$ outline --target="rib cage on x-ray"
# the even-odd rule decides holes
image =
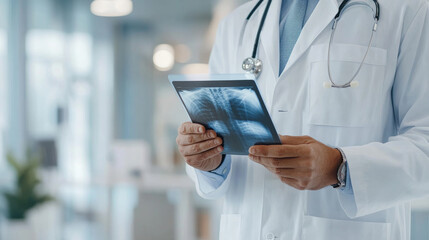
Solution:
[[[255,92],[250,88],[228,88],[215,87],[211,88],[197,88],[184,90],[180,90],[180,94],[192,119],[198,119],[199,122],[203,122],[207,124],[209,128],[214,129],[219,135],[225,139],[225,152],[230,152],[232,149],[247,152],[247,148],[257,143],[263,143],[272,141],[272,136],[270,130],[266,126],[267,124],[263,122],[264,114],[262,107]]]

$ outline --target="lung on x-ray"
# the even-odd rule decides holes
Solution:
[[[247,155],[249,147],[254,145],[279,144],[280,141],[270,118],[261,98],[254,81],[224,81],[213,82],[209,83],[205,81],[199,82],[197,81],[192,84],[188,82],[183,86],[177,82],[173,83],[189,115],[193,122],[203,124],[207,129],[212,129],[224,140],[224,154]],[[221,86],[232,84],[237,86]],[[200,86],[202,85],[212,85],[210,86]]]

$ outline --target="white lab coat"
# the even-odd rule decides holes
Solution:
[[[304,27],[283,73],[279,76],[279,14],[282,0],[273,0],[261,37],[259,57],[264,62],[264,69],[258,81],[259,88],[279,134],[286,135],[308,135],[330,146],[342,147],[348,160],[354,195],[348,195],[330,187],[315,191],[299,191],[282,183],[271,173],[245,156],[232,156],[232,166],[230,174],[220,187],[210,192],[203,192],[199,186],[204,179],[196,176],[194,169],[188,166],[188,174],[194,179],[198,193],[207,199],[224,198],[224,207],[220,225],[220,239],[249,239],[356,240],[399,240],[409,239],[410,229],[410,201],[429,194],[429,20],[428,3],[424,0],[380,0],[381,14],[378,28],[364,65],[356,79],[360,83],[357,88],[336,89],[323,87],[323,83],[329,81],[327,71],[327,44],[330,36],[332,20],[338,9],[338,2],[334,0],[321,0]],[[256,2],[252,1],[238,8],[220,24],[210,63],[213,73],[242,73],[241,62],[251,54],[256,32],[266,1],[248,23],[241,40],[240,35],[245,18]],[[345,13],[340,22],[332,48],[331,63],[334,81],[340,83],[348,80],[361,61],[366,50],[373,21],[369,9],[356,7]]]

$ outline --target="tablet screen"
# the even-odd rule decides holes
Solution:
[[[228,154],[247,155],[250,146],[263,144],[279,144],[280,141],[254,81],[248,80],[240,81],[203,81],[173,82],[174,85],[189,115],[193,122],[202,124],[209,129],[213,129],[224,140],[224,154]]]

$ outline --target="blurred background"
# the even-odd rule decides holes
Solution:
[[[161,240],[202,240],[217,239],[221,202],[202,200],[196,194],[193,184],[185,174],[185,168],[175,146],[177,128],[187,117],[167,79],[168,74],[208,73],[207,64],[219,20],[245,0],[96,0],[0,0],[0,240],[26,239],[49,240],[65,239],[76,240],[136,240],[140,239]],[[412,239],[429,239],[429,200],[420,200],[413,204]]]

